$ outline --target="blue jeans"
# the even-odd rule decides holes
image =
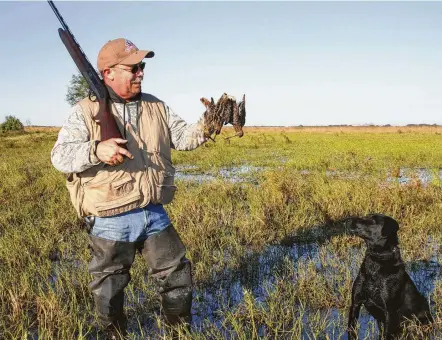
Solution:
[[[105,239],[117,241],[132,242],[144,241],[149,236],[165,229],[171,222],[163,206],[149,203],[148,205],[143,208],[138,208],[125,213],[109,217],[95,217],[95,222],[91,234],[92,235]]]

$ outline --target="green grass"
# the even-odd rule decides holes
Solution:
[[[195,285],[194,307],[197,321],[193,334],[184,337],[196,339],[235,337],[241,339],[262,338],[335,339],[344,334],[352,284],[362,259],[365,247],[359,239],[349,236],[338,221],[347,216],[377,212],[390,215],[400,222],[399,238],[402,256],[410,271],[428,261],[441,262],[442,193],[439,179],[435,176],[426,185],[416,177],[407,184],[400,184],[396,177],[399,169],[411,169],[410,178],[415,168],[442,169],[442,140],[439,134],[422,131],[401,133],[344,130],[340,132],[309,132],[253,131],[229,143],[218,136],[216,144],[211,142],[191,152],[172,152],[175,165],[196,165],[189,171],[217,175],[220,169],[244,166],[264,167],[262,171],[253,174],[255,181],[233,182],[220,179],[199,183],[179,180],[176,198],[166,209],[188,249],[188,257],[192,260]],[[38,334],[39,339],[87,339],[97,332],[92,298],[88,291],[89,275],[86,268],[90,258],[83,223],[76,216],[64,184],[64,175],[56,171],[50,163],[50,152],[57,136],[55,131],[0,136],[2,159],[0,163],[0,339],[27,338]],[[132,281],[127,290],[126,310],[131,320],[131,338],[162,337],[157,295],[146,275],[147,266],[138,255],[131,271]],[[441,334],[442,280],[436,275],[433,287],[426,289],[436,321],[429,334]],[[413,338],[420,339],[422,330],[411,322],[408,329]],[[370,322],[364,335],[371,338],[376,327]]]
[[[264,132],[259,131],[247,133],[243,138],[231,139],[229,142],[218,136],[216,143],[209,143],[205,146],[189,153],[185,152],[175,154],[175,164],[192,164],[205,171],[222,167],[246,164],[256,166],[278,166],[284,161],[284,165],[299,169],[322,170],[326,169],[359,170],[363,167],[365,171],[381,169],[390,166],[438,168],[442,166],[442,159],[439,151],[442,144],[441,136],[437,134],[411,132],[403,133],[343,132],[325,133],[299,132]]]

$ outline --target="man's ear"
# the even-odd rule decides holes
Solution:
[[[112,71],[109,69],[105,69],[102,74],[103,74],[103,79],[107,79],[112,80],[114,79],[113,71]]]
[[[387,237],[394,233],[397,233],[399,226],[398,222],[392,218],[388,217],[385,217],[384,220],[382,231],[382,235],[383,237]]]

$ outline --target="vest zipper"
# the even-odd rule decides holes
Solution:
[[[126,103],[123,103],[123,138],[126,139],[126,128],[125,113]]]
[[[149,178],[149,169],[150,163],[148,163],[147,154],[148,153],[147,146],[147,142],[146,145],[146,150],[142,149],[141,153],[144,160],[145,171],[146,179],[146,187],[148,188],[149,192],[149,202],[147,203],[150,203],[152,199],[152,193],[154,189],[153,186]],[[141,106],[139,109],[138,103],[137,101],[137,121],[138,127],[140,124],[141,115],[143,112],[143,102],[141,102]],[[138,128],[136,133],[139,140],[141,140],[140,133],[140,128],[139,130]],[[146,156],[144,155],[146,152]]]

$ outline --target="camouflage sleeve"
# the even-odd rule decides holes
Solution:
[[[166,110],[166,114],[168,118],[168,124],[170,131],[172,143],[171,147],[177,150],[192,150],[196,148],[208,140],[204,136],[204,117],[202,116],[197,123],[192,124],[188,124],[180,117],[173,112],[172,109],[165,105]]]
[[[90,135],[86,125],[81,107],[76,105],[72,108],[72,112],[60,131],[56,142],[51,153],[51,162],[56,169],[64,173],[79,173],[101,162],[93,153],[94,141],[89,141]]]

